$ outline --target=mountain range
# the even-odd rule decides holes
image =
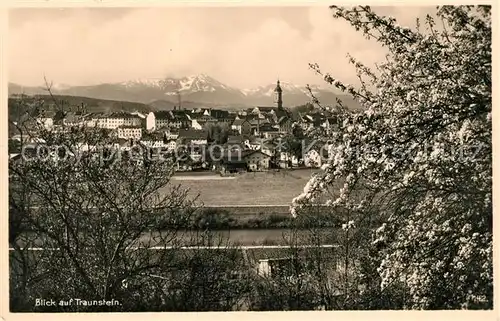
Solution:
[[[229,86],[205,74],[201,74],[179,78],[147,79],[139,79],[116,83],[106,83],[84,86],[71,86],[63,84],[52,84],[51,93],[58,95],[80,96],[99,99],[136,102],[150,105],[159,110],[171,109],[180,103],[183,108],[213,107],[215,108],[234,109],[252,106],[271,106],[275,103],[273,95],[276,83],[249,89],[240,89]],[[312,101],[306,85],[297,85],[285,82],[280,82],[283,93],[283,105],[289,107],[303,105]],[[336,103],[336,99],[340,98],[346,105],[356,109],[360,106],[349,96],[338,94],[329,89],[316,86],[310,86],[314,94],[323,105],[332,105]],[[13,83],[9,83],[9,95],[22,93],[32,95],[47,94],[46,86],[28,87]]]

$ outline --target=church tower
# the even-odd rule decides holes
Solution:
[[[275,91],[275,103],[280,111],[283,107],[282,96],[282,90],[280,86],[280,82],[278,79],[277,84],[277,85],[274,91]]]

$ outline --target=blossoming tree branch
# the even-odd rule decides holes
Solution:
[[[379,226],[370,230],[369,246],[373,247],[371,259],[376,262],[381,290],[389,289],[397,284],[405,289],[407,296],[405,307],[421,309],[492,308],[492,189],[491,6],[439,6],[434,14],[411,29],[398,25],[394,18],[379,16],[368,6],[345,8],[331,6],[335,18],[345,20],[354,28],[387,49],[386,61],[372,69],[350,56],[350,61],[358,74],[361,83],[355,86],[344,83],[333,75],[322,72],[317,64],[310,65],[326,82],[356,98],[364,108],[362,112],[342,111],[343,121],[335,133],[327,137],[332,143],[331,156],[320,173],[312,178],[301,194],[293,200],[292,215],[299,215],[304,207],[324,197],[324,192],[340,180],[344,182],[343,187],[327,199],[328,207],[355,210],[359,215],[345,223],[355,229],[357,221],[375,215]],[[317,101],[319,108],[339,110],[339,106],[323,106]],[[364,146],[370,146],[370,152],[358,152]]]

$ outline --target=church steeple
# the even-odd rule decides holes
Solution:
[[[282,90],[280,85],[280,81],[278,79],[277,81],[277,85],[274,91],[275,91],[275,104],[277,105],[278,109],[282,109],[283,108],[282,103],[283,105],[282,98]]]

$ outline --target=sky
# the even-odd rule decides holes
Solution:
[[[322,70],[348,83],[357,83],[357,78],[353,66],[349,64],[347,57],[348,53],[371,67],[384,59],[385,50],[373,40],[367,40],[344,21],[332,18],[332,12],[327,6],[255,7],[197,7],[191,6],[144,8],[18,8],[9,10],[8,58],[9,62],[9,81],[26,86],[43,85],[44,77],[56,84],[83,85],[118,82],[139,79],[152,79],[168,77],[180,77],[204,73],[228,85],[243,89],[274,83],[276,79],[300,85],[311,84],[323,84],[323,80],[309,68],[308,63],[318,63]],[[395,6],[391,7],[373,7],[375,12],[395,17],[401,25],[414,27],[416,18],[435,11],[434,7]]]

